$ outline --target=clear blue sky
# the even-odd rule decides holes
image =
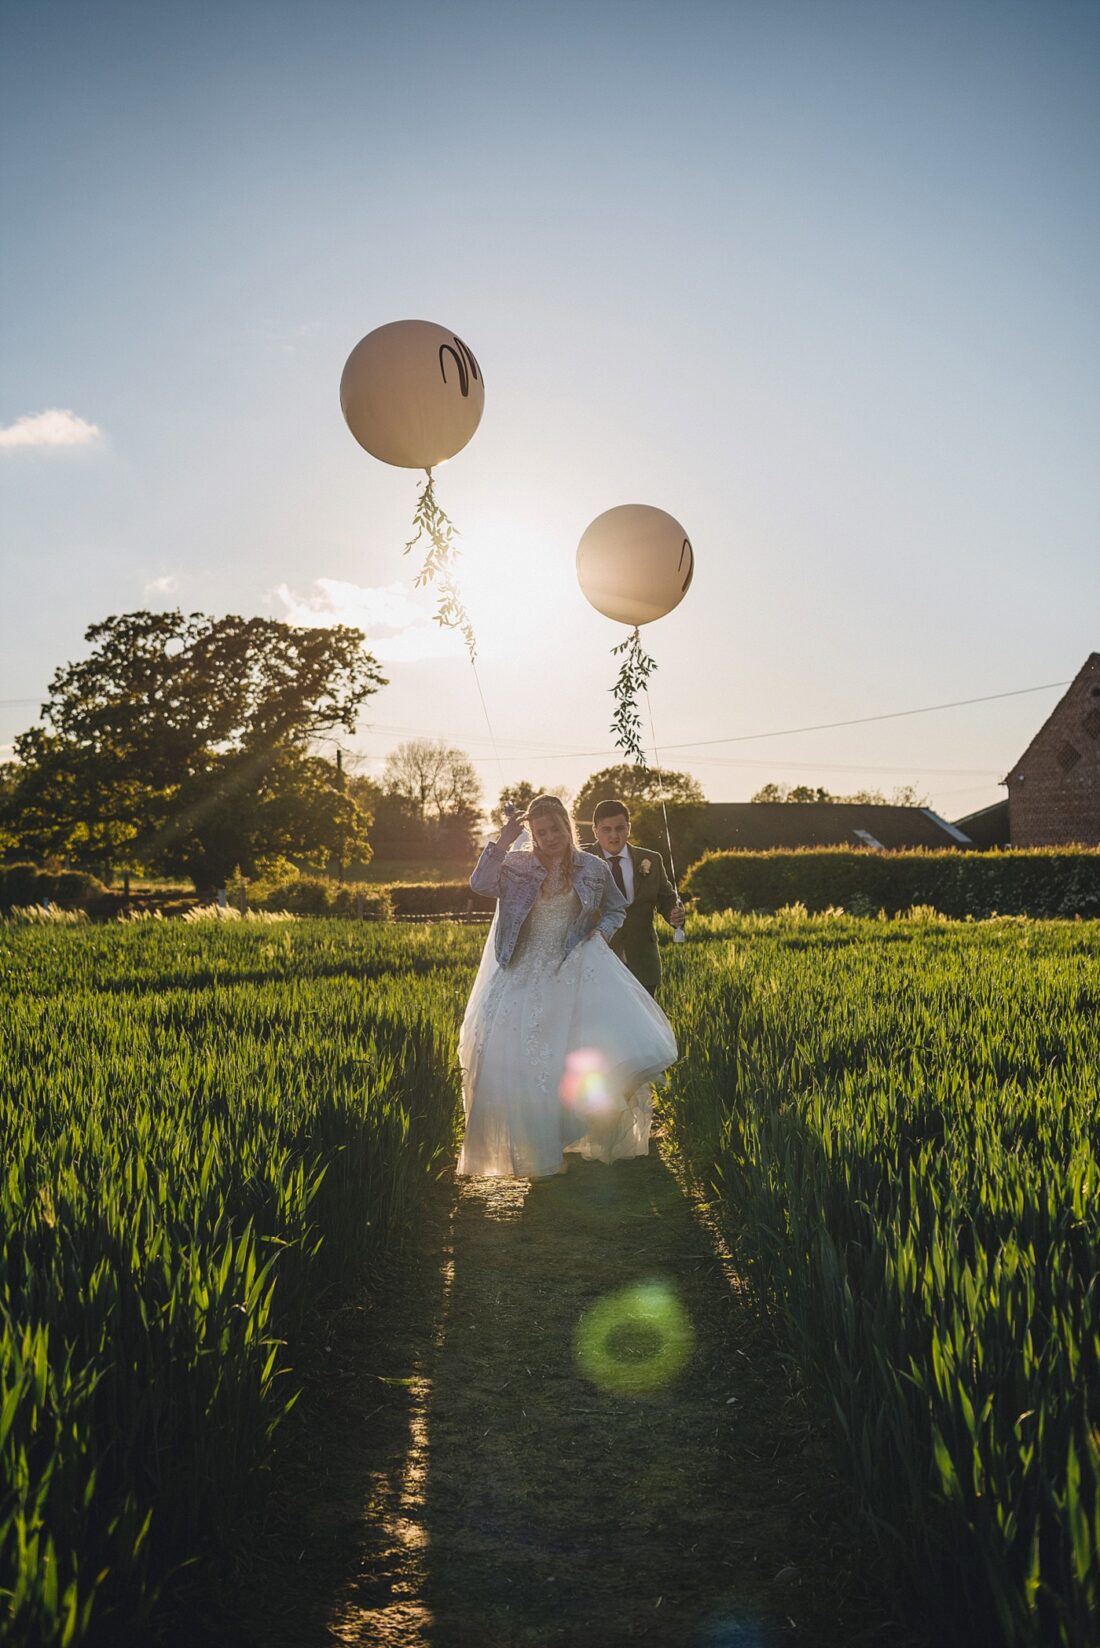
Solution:
[[[407,733],[442,734],[475,753],[489,791],[512,778],[576,786],[608,750],[614,626],[586,606],[574,582],[574,545],[590,518],[618,502],[654,502],[681,518],[697,549],[695,584],[678,611],[644,633],[661,666],[652,687],[659,736],[668,746],[877,714],[1067,680],[1100,642],[1099,5],[1007,0],[739,0],[735,3],[442,4],[296,3],[125,4],[6,0],[0,44],[3,202],[1,426],[57,408],[98,430],[81,445],[17,445],[0,430],[3,579],[0,678],[0,705],[0,751],[32,719],[54,667],[81,653],[84,629],[109,613],[150,605],[367,622],[391,675],[352,744],[375,764]],[[494,763],[470,668],[458,645],[436,643],[401,548],[415,501],[415,476],[371,461],[342,425],[336,391],[347,351],[372,326],[409,315],[440,320],[470,341],[486,371],[486,414],[474,442],[439,474],[440,496],[464,534],[466,597],[481,640],[481,674],[502,757]],[[949,817],[985,803],[1059,695],[1053,690],[904,720],[669,753],[717,799],[743,799],[768,778],[846,788],[916,782]]]

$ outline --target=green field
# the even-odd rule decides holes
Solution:
[[[674,1014],[687,1057],[674,1070],[667,1111],[678,1149],[711,1193],[760,1293],[784,1319],[823,1422],[837,1427],[847,1467],[888,1557],[932,1610],[943,1638],[1009,1644],[1095,1643],[1100,1616],[1100,1075],[1100,924],[745,918],[739,938],[701,949],[679,979]],[[714,934],[729,932],[729,918],[713,918]]]
[[[484,933],[450,926],[400,927],[315,920],[268,926],[159,923],[52,930],[1,925],[0,1125],[4,1142],[0,1368],[0,1590],[10,1642],[120,1641],[143,1625],[172,1566],[228,1540],[254,1509],[279,1422],[293,1398],[294,1347],[343,1296],[396,1265],[416,1239],[418,1213],[454,1153],[458,1113],[454,1037]],[[699,919],[687,946],[666,949],[668,1007],[683,1049],[663,1103],[669,1139],[724,1226],[745,1272],[780,1323],[866,1512],[868,1534],[948,1638],[1041,1648],[1093,1642],[1100,1602],[1100,1365],[1097,1028],[1100,1023],[1100,923],[803,920],[795,916]]]

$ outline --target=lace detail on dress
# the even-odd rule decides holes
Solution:
[[[571,887],[559,893],[540,894],[522,928],[510,966],[515,981],[526,984],[529,993],[524,1040],[524,1051],[529,1067],[535,1075],[535,1089],[541,1095],[546,1096],[551,1081],[552,1045],[545,1028],[547,992],[564,958],[568,931],[580,908],[579,898]]]
[[[542,894],[535,902],[521,929],[510,966],[523,965],[536,970],[560,963],[564,957],[566,940],[570,926],[580,909],[580,900],[572,887],[553,894]]]
[[[547,986],[564,958],[566,937],[580,907],[579,897],[571,887],[563,892],[538,898],[522,926],[509,966],[500,970],[492,982],[478,1026],[476,1054],[479,1058],[490,1032],[495,1028],[517,1035],[523,1027],[523,1049],[540,1094],[548,1089],[550,1045],[543,1032]],[[527,990],[526,1009],[520,989],[523,985]],[[508,1000],[500,1009],[506,991]]]

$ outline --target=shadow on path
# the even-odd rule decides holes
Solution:
[[[568,1174],[542,1182],[475,1180],[444,1187],[423,1228],[423,1249],[384,1308],[349,1307],[318,1350],[276,1464],[265,1526],[218,1586],[223,1601],[209,1618],[185,1604],[160,1648],[332,1648],[615,1648],[635,1642],[681,1648],[918,1648],[920,1637],[888,1620],[881,1590],[862,1565],[849,1502],[832,1471],[813,1404],[798,1394],[769,1331],[674,1174],[656,1154],[609,1168],[572,1158]],[[576,1326],[590,1307],[626,1286],[653,1279],[669,1287],[692,1325],[693,1350],[678,1374],[646,1397],[615,1394],[583,1376],[574,1354]],[[628,1337],[616,1349],[643,1358],[647,1346]]]
[[[421,1408],[414,1414],[404,1480],[388,1518],[389,1541],[372,1538],[327,1625],[336,1641],[403,1648],[501,1648],[648,1642],[716,1648],[767,1648],[776,1643],[851,1644],[837,1590],[853,1559],[820,1496],[827,1473],[800,1403],[791,1402],[774,1354],[763,1368],[745,1337],[748,1313],[671,1171],[655,1156],[610,1167],[573,1158],[567,1175],[541,1182],[475,1180],[459,1183],[453,1216],[445,1303],[421,1365]],[[677,1378],[645,1398],[611,1394],[580,1374],[574,1354],[575,1329],[585,1309],[624,1286],[651,1278],[666,1282],[693,1325],[694,1353]]]

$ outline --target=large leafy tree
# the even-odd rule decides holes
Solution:
[[[129,613],[109,618],[86,631],[90,655],[55,672],[39,726],[16,738],[19,779],[5,801],[6,827],[23,849],[99,869],[122,862],[190,875],[203,890],[220,884],[238,864],[246,874],[271,854],[312,856],[365,851],[364,820],[331,763],[308,751],[311,740],[338,726],[353,732],[361,703],[386,682],[354,628],[301,629],[267,618],[214,617],[177,611]]]
[[[19,781],[19,769],[17,764],[11,761],[0,763],[0,859],[11,856],[17,846],[17,840],[11,829],[9,820],[10,806]]]
[[[580,821],[590,821],[596,802],[605,799],[621,799],[633,813],[637,804],[660,801],[662,794],[666,804],[705,802],[704,792],[696,779],[685,772],[665,770],[658,776],[656,769],[621,763],[601,770],[591,775],[580,788],[573,805],[573,814]]]

